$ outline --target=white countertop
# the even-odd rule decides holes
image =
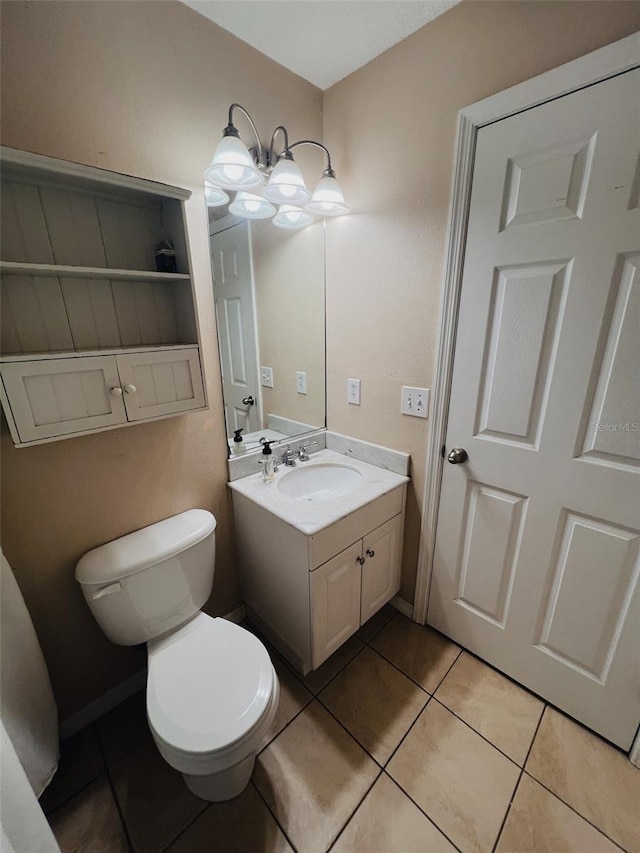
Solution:
[[[308,462],[297,462],[297,468],[310,467],[319,463],[334,463],[355,469],[363,475],[362,483],[349,493],[324,499],[309,500],[288,497],[277,488],[278,480],[295,469],[281,464],[271,483],[263,483],[261,472],[228,483],[230,488],[251,500],[285,522],[306,535],[312,535],[345,517],[354,511],[409,481],[408,477],[330,450],[324,449],[312,454]]]

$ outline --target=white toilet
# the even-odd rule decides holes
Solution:
[[[196,508],[96,548],[83,556],[76,567],[76,576],[94,616],[109,639],[120,645],[148,644],[147,716],[153,737],[164,760],[182,773],[191,792],[206,800],[223,801],[239,795],[249,782],[259,747],[275,715],[279,698],[279,682],[265,647],[253,634],[231,622],[199,612],[211,593],[215,563],[215,520],[211,513]]]

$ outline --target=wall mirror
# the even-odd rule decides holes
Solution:
[[[240,429],[245,451],[260,447],[260,438],[283,440],[325,427],[326,409],[325,342],[325,225],[321,218],[303,229],[288,231],[275,227],[271,220],[245,220],[232,215],[226,207],[208,208],[210,248],[227,437],[231,455],[237,447],[233,434]]]

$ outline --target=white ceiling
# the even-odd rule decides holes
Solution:
[[[331,86],[455,5],[460,0],[183,0],[187,5],[287,68],[324,90]]]

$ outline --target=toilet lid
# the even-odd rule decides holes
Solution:
[[[187,752],[208,753],[227,747],[248,735],[260,721],[269,704],[273,689],[273,669],[268,653],[260,641],[248,631],[223,618],[212,618],[201,612],[197,617],[174,633],[148,644],[149,667],[147,685],[147,710],[149,722],[156,735],[176,749]]]

